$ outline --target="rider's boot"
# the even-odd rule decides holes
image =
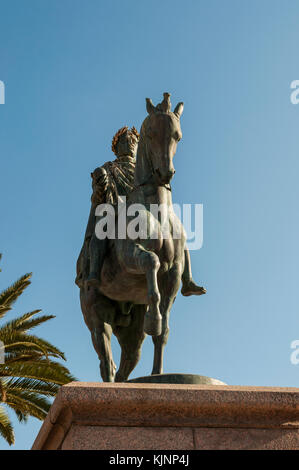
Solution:
[[[206,289],[204,287],[200,286],[199,286],[194,282],[192,278],[190,279],[182,279],[182,287],[181,292],[183,296],[200,295],[202,295],[206,293]]]
[[[86,288],[91,287],[100,287],[100,280],[101,272],[107,248],[107,239],[102,240],[98,239],[94,234],[91,239],[89,244],[90,266],[90,271],[88,276],[84,283]]]
[[[191,263],[189,251],[186,247],[184,251],[185,259],[185,264],[184,271],[182,275],[182,287],[181,292],[183,296],[200,295],[206,294],[206,290],[203,286],[199,286],[194,282],[192,278]]]

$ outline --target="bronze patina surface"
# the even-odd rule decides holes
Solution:
[[[127,381],[129,383],[142,383],[165,384],[188,384],[211,385],[226,385],[225,383],[219,380],[204,376],[195,374],[187,374],[171,373],[169,374],[155,374],[148,376],[140,377],[132,379]]]
[[[169,314],[182,282],[181,292],[184,296],[205,294],[206,290],[194,282],[192,278],[190,255],[186,243],[185,234],[181,222],[173,210],[170,182],[175,172],[173,161],[177,146],[182,137],[180,122],[184,104],[179,102],[172,113],[169,93],[164,93],[164,100],[155,107],[150,99],[146,99],[147,116],[143,122],[139,134],[135,128],[122,127],[115,135],[112,142],[112,148],[117,158],[112,162],[107,162],[92,173],[92,189],[91,208],[83,245],[78,259],[76,283],[80,289],[81,306],[85,321],[91,333],[93,345],[100,360],[100,370],[103,381],[111,382],[115,381],[120,382],[126,381],[138,362],[141,354],[141,347],[146,335],[151,335],[154,345],[154,360],[152,374],[161,374],[163,370],[163,354],[169,332]],[[96,209],[99,204],[109,204],[115,207],[120,197],[126,197],[128,208],[135,204],[143,205],[139,216],[152,222],[146,236],[134,239],[130,236],[99,239],[95,232],[96,224],[102,220],[96,213]],[[165,236],[160,218],[151,212],[151,204],[166,207],[169,215],[169,236]],[[116,336],[121,347],[121,358],[118,371],[113,360],[110,341],[112,333]],[[132,221],[133,217],[125,213],[126,228]],[[180,233],[180,237],[173,236]]]

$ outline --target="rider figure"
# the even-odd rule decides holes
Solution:
[[[106,162],[103,166],[96,168],[92,174],[91,172],[93,193],[91,199],[91,208],[83,245],[77,264],[77,271],[76,284],[80,287],[87,286],[92,284],[99,285],[101,270],[108,247],[108,239],[97,239],[95,232],[96,218],[95,213],[96,207],[100,204],[110,203],[116,206],[119,196],[127,196],[133,188],[134,184],[134,176],[137,147],[139,136],[138,132],[135,127],[129,128],[126,126],[118,130],[112,141],[112,150],[116,156],[116,160]]]

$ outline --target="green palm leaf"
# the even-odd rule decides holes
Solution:
[[[31,349],[27,347],[23,349],[17,349],[19,350],[15,351],[6,352],[5,357],[5,364],[8,365],[14,362],[16,362],[23,361],[21,362],[37,361],[42,358],[43,358],[43,354],[41,352],[37,352],[35,347]]]
[[[51,404],[48,400],[43,399],[43,403],[38,399],[39,397],[35,395],[34,397],[27,396],[23,396],[9,395],[7,400],[6,405],[15,411],[17,410],[22,413],[22,419],[31,416],[41,420],[44,420],[50,408]]]
[[[0,339],[5,345],[5,363],[0,365],[0,401],[10,409],[14,411],[19,421],[25,423],[30,415],[42,420],[46,417],[51,404],[51,398],[57,394],[60,386],[75,380],[68,369],[54,359],[65,359],[64,353],[45,339],[28,333],[32,329],[54,318],[53,315],[38,315],[42,310],[34,310],[7,322],[0,327]],[[31,274],[26,274],[6,290],[0,293],[0,320],[11,309],[13,304],[30,283]],[[12,425],[4,407],[0,405],[0,434],[10,445],[14,443],[14,434]]]
[[[0,408],[0,434],[11,446],[14,442],[14,434],[12,425],[8,415],[5,410],[1,405]]]
[[[24,332],[26,332],[30,330],[51,319],[53,319],[56,317],[53,315],[45,315],[41,316],[31,319],[33,316],[42,311],[40,310],[36,310],[32,312],[30,312],[16,319],[16,324],[15,328]]]
[[[30,283],[30,279],[33,273],[28,273],[18,279],[14,284],[0,293],[0,318],[2,318],[11,308],[13,304],[26,288]]]
[[[68,383],[74,379],[66,368],[59,363],[54,361],[49,361],[41,359],[40,361],[18,362],[13,363],[6,365],[7,364],[0,365],[0,377],[22,377],[35,379],[39,379],[47,382],[54,383],[61,385]]]
[[[7,393],[12,393],[15,391],[22,391],[35,392],[47,396],[55,396],[59,390],[59,386],[55,383],[48,383],[41,380],[36,379],[22,378],[11,378],[9,379],[2,379],[3,385]]]
[[[42,350],[46,356],[50,355],[54,357],[59,358],[65,359],[64,353],[47,341],[43,339],[33,335],[29,335],[28,333],[17,330],[13,330],[10,325],[6,325],[0,329],[0,339],[5,345],[5,350],[9,350],[12,345],[19,342],[24,346],[25,343],[35,344],[37,350]]]
[[[3,329],[6,325],[11,325],[12,328],[17,329],[22,327],[23,323],[31,319],[34,315],[35,315],[42,311],[39,309],[23,314],[22,316],[18,317],[15,319],[11,320],[2,326]]]
[[[14,411],[17,418],[19,422],[24,423],[26,423],[28,420],[29,415],[24,413],[21,411],[20,410],[18,406],[10,405],[8,405],[10,409],[11,408]]]

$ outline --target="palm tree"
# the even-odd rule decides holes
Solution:
[[[13,410],[20,422],[26,422],[29,416],[43,420],[46,416],[51,404],[49,397],[54,397],[58,391],[60,386],[75,380],[66,367],[53,359],[65,359],[64,353],[45,340],[28,332],[41,324],[55,318],[53,315],[38,315],[41,310],[34,310],[7,322],[0,326],[0,404],[0,434],[10,445],[14,443],[14,433],[12,424],[6,409],[3,405]],[[0,321],[11,309],[13,304],[30,283],[31,273],[24,275],[8,288],[0,293]]]

